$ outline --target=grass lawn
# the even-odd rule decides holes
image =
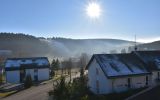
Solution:
[[[17,92],[18,91],[12,91],[8,92],[0,93],[0,97],[2,98],[10,95]]]
[[[89,97],[89,100],[123,100],[135,94],[136,93],[137,93],[147,88],[146,87],[142,88],[133,90],[130,90],[126,92],[118,93],[114,93],[106,95],[97,95],[91,94],[87,97]]]

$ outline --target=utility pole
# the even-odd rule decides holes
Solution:
[[[135,48],[134,48],[136,52],[138,48],[137,49],[136,37],[136,33],[135,36]]]

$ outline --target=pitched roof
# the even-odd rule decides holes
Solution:
[[[160,51],[156,50],[158,51],[139,51],[133,52],[135,55],[139,57],[142,61],[148,65],[147,68],[150,70],[160,70]]]
[[[18,68],[24,66],[24,65],[30,67],[28,66],[34,65],[35,67],[48,66],[49,64],[48,58],[46,57],[33,57],[31,58],[8,58],[5,63],[5,68]]]
[[[89,63],[86,68],[88,69],[89,66],[93,59],[95,58],[97,62],[106,76],[109,78],[118,77],[134,75],[149,74],[151,73],[146,69],[144,64],[138,59],[137,59],[135,55],[131,54],[94,54],[90,62]]]

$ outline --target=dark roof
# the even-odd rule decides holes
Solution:
[[[147,64],[147,69],[152,71],[153,70],[160,70],[160,51],[134,51],[136,52],[131,52],[134,54],[145,63]]]
[[[86,68],[87,70],[90,64],[93,60],[94,59],[96,59],[97,62],[106,76],[110,78],[116,77],[120,77],[125,76],[135,75],[150,74],[150,72],[145,68],[145,64],[143,64],[141,60],[137,59],[137,57],[133,54],[97,54],[93,55],[91,59]]]
[[[27,57],[25,58],[7,58],[7,60],[24,60],[28,59],[32,60],[39,59],[49,59],[46,57]]]
[[[8,58],[5,63],[5,69],[8,69],[6,70],[11,69],[16,69],[14,70],[18,69],[23,68],[28,68],[29,69],[34,67],[35,68],[45,68],[50,66],[48,65],[50,65],[47,57],[33,57],[29,58]]]

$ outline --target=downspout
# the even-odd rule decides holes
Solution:
[[[114,92],[114,79],[112,79],[112,92]]]

